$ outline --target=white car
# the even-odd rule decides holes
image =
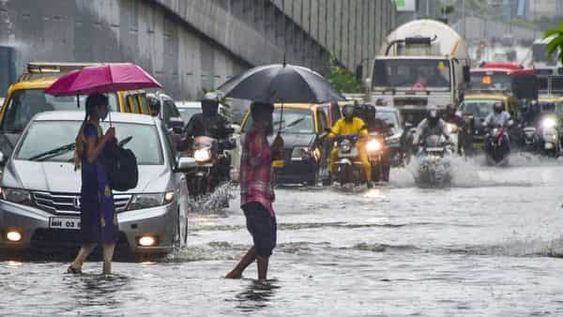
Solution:
[[[82,112],[55,111],[42,113],[35,116],[23,133],[11,155],[0,160],[7,159],[0,185],[0,233],[0,250],[51,249],[80,245],[80,172],[75,171],[73,161],[73,147],[75,136],[85,118]],[[187,241],[188,194],[184,170],[190,168],[193,162],[188,158],[176,158],[161,120],[144,115],[112,113],[112,123],[116,130],[118,140],[125,141],[124,148],[132,149],[137,159],[139,178],[137,187],[126,192],[114,192],[114,199],[119,227],[119,240],[116,246],[136,254],[159,254],[171,252],[175,247],[185,245]]]

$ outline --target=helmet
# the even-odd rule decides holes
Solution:
[[[426,117],[428,121],[431,125],[434,125],[438,123],[439,117],[438,110],[434,108],[432,108],[427,111],[427,115]]]
[[[374,118],[376,114],[377,110],[375,106],[371,104],[366,104],[367,111],[366,111],[368,115],[370,118]]]
[[[498,114],[499,113],[501,113],[504,109],[503,103],[501,102],[496,102],[493,107],[494,112]]]
[[[354,106],[350,104],[346,104],[342,109],[342,113],[345,119],[349,121],[354,117]]]
[[[218,94],[213,92],[208,92],[210,93],[206,93],[201,102],[202,111],[204,116],[212,116],[217,115],[218,111],[219,103],[219,96]]]
[[[154,94],[151,93],[146,95],[146,97],[147,105],[152,116],[158,116],[160,112],[161,108],[161,103],[159,98]]]

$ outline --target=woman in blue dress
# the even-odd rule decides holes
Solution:
[[[81,177],[82,181],[80,202],[81,208],[81,230],[82,246],[77,256],[68,269],[69,273],[81,273],[83,263],[99,243],[103,248],[103,274],[111,274],[111,263],[116,242],[118,238],[118,227],[113,200],[112,192],[104,164],[103,165],[104,147],[111,142],[115,142],[115,129],[111,126],[104,135],[99,123],[106,118],[108,111],[108,97],[101,94],[90,94],[86,101],[86,117],[82,125],[76,140],[75,160],[75,169],[81,169]]]

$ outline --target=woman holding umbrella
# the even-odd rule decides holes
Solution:
[[[81,273],[83,263],[99,243],[103,248],[103,274],[110,274],[114,249],[118,236],[117,218],[115,212],[112,193],[103,160],[105,145],[111,142],[115,142],[115,129],[111,126],[104,135],[99,123],[108,116],[108,97],[104,95],[95,93],[88,96],[86,103],[86,116],[76,140],[75,155],[75,169],[81,168],[81,175],[82,181],[80,201],[81,211],[81,228],[82,246],[77,256],[68,269],[69,273]]]

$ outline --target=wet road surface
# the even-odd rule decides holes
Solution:
[[[286,188],[277,190],[278,246],[272,258],[270,276],[273,280],[266,284],[256,283],[256,268],[252,265],[241,280],[226,280],[222,278],[235,264],[251,243],[238,202],[233,200],[229,209],[222,212],[192,213],[190,220],[189,247],[164,259],[152,262],[119,262],[114,264],[114,276],[100,276],[101,262],[90,262],[85,265],[85,276],[63,275],[68,263],[50,260],[28,261],[15,259],[0,262],[0,312],[4,315],[70,315],[87,314],[225,316],[245,315],[388,316],[522,316],[563,315],[563,241],[561,237],[563,230],[563,168],[561,163],[516,157],[507,168],[483,167],[479,161],[457,161],[453,185],[446,189],[420,189],[416,188],[409,169],[393,170],[391,184],[373,189],[342,190],[337,188]]]

